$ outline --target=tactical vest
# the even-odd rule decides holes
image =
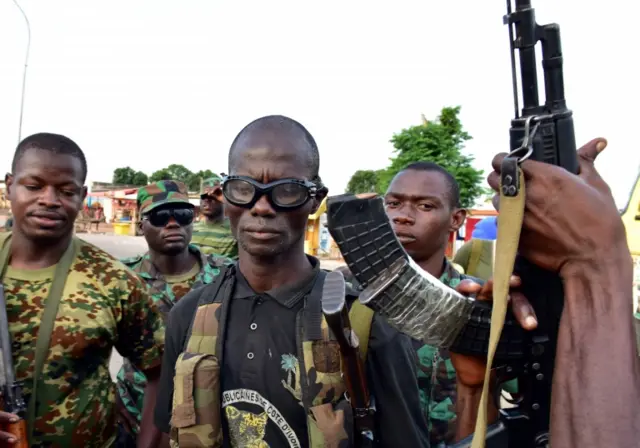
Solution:
[[[224,337],[230,300],[235,286],[235,266],[230,266],[222,271],[215,282],[199,289],[200,299],[182,352],[179,356],[175,366],[174,389],[170,437],[172,447],[217,448],[222,446],[223,439],[220,373],[221,369]],[[321,310],[321,292],[326,273],[321,270],[296,319],[297,332],[296,337],[301,376],[302,404],[307,414],[308,443],[310,448],[338,447],[341,442],[350,439],[344,428],[344,421],[353,421],[350,404],[342,398],[346,389],[342,377],[339,347],[328,327]],[[350,310],[351,324],[359,339],[361,356],[366,360],[373,311],[355,301]],[[310,377],[315,379],[314,387],[309,387]]]

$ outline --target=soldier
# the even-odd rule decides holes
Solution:
[[[482,280],[461,274],[445,256],[449,235],[462,227],[467,212],[459,206],[460,197],[458,183],[448,171],[433,162],[417,162],[407,166],[394,177],[384,197],[385,208],[397,237],[409,255],[423,269],[450,287],[471,294],[470,285],[463,280],[473,281],[477,285],[484,284]],[[420,341],[412,340],[419,359],[418,380],[420,388],[419,394],[423,412],[429,428],[431,446],[439,446],[443,443],[448,444],[465,437],[472,431],[475,418],[474,400],[478,398],[480,389],[466,385],[461,381],[466,377],[458,371],[484,374],[484,370],[475,369],[478,365],[473,358],[453,355],[447,350],[424,344]],[[525,323],[528,316],[534,317],[531,308],[518,302],[515,297],[514,310],[520,322]],[[353,277],[346,267],[339,267],[349,278]],[[512,392],[516,389],[513,382],[504,388]],[[464,394],[460,401],[464,405],[458,406],[458,394]],[[491,416],[497,418],[495,406]],[[535,328],[533,323],[524,328]]]
[[[471,235],[471,239],[462,245],[456,252],[453,261],[462,267],[466,273],[486,281],[493,275],[493,263],[497,230],[497,217],[487,217],[477,223]]]
[[[350,404],[344,399],[344,389],[337,343],[329,338],[320,305],[324,274],[318,260],[304,254],[304,237],[308,216],[317,210],[327,193],[319,177],[319,155],[314,139],[300,123],[282,116],[268,116],[250,123],[236,136],[229,153],[230,176],[222,183],[231,225],[239,243],[239,260],[213,283],[186,295],[171,311],[166,336],[166,352],[163,361],[162,387],[169,393],[159,398],[156,409],[156,425],[179,443],[189,440],[204,447],[218,446],[247,447],[272,447],[344,446],[353,430]],[[377,409],[374,417],[380,446],[428,447],[429,442],[418,396],[416,355],[409,338],[392,329],[385,320],[374,316],[371,323],[366,364],[370,387]]]
[[[7,261],[2,280],[6,296],[7,310],[17,379],[23,382],[25,399],[28,404],[27,420],[30,426],[29,444],[33,447],[109,447],[116,439],[115,386],[109,372],[109,360],[114,347],[148,378],[150,391],[148,405],[153,406],[163,346],[164,326],[161,316],[149,297],[147,289],[140,279],[121,263],[96,247],[73,237],[73,225],[87,192],[84,184],[87,172],[86,158],[80,148],[70,139],[60,135],[43,133],[27,137],[17,147],[6,183],[14,218],[13,232],[0,243]],[[15,437],[0,431],[0,440],[9,444],[15,442]],[[6,423],[16,416],[0,412],[0,423]]]
[[[231,258],[236,259],[238,255],[238,249],[236,240],[232,234],[228,221],[224,215],[224,208],[221,188],[220,184],[221,180],[220,176],[214,175],[214,177],[204,180],[201,195],[201,211],[204,216],[204,221],[194,224],[192,243],[198,246],[203,253],[208,254],[215,254]]]
[[[190,244],[194,214],[194,207],[189,201],[187,189],[183,183],[169,180],[164,180],[138,189],[137,204],[141,218],[140,227],[149,247],[148,252],[142,255],[123,260],[124,264],[137,273],[150,289],[151,297],[165,318],[175,303],[191,290],[211,282],[219,273],[223,263],[230,260],[212,255],[205,255],[194,245]],[[144,391],[147,381],[144,373],[137,369],[130,361],[126,359],[117,376],[117,383],[119,418],[119,446],[123,447],[134,446],[140,428],[144,398]]]

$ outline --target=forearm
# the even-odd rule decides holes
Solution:
[[[482,391],[482,387],[469,387],[457,382],[456,389],[457,389],[456,414],[456,426],[455,441],[459,441],[472,434],[475,430],[475,426],[479,408]],[[488,405],[487,420],[487,424],[492,424],[498,419],[498,410],[494,401],[490,397]]]
[[[551,443],[555,446],[568,447],[635,446],[640,429],[640,371],[636,354],[635,337],[630,311],[632,300],[632,264],[627,251],[621,250],[619,258],[601,259],[597,266],[587,265],[578,266],[563,274],[565,290],[565,305],[560,325],[553,385],[551,417]]]
[[[137,443],[138,448],[144,448],[169,447],[168,437],[158,429],[154,423],[154,412],[156,404],[156,398],[159,390],[160,370],[159,368],[152,373],[145,372],[148,381],[145,390],[144,403],[140,427]]]

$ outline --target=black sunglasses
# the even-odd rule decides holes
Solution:
[[[190,208],[183,208],[169,209],[153,210],[144,216],[143,219],[148,221],[153,227],[165,227],[173,216],[173,219],[181,226],[188,226],[194,221],[194,210]]]
[[[284,179],[265,184],[260,183],[249,177],[243,176],[228,176],[222,179],[222,189],[224,197],[230,204],[244,208],[252,208],[255,204],[265,194],[275,211],[289,211],[297,209],[301,207],[311,199],[315,198],[320,189],[315,183],[296,179]]]

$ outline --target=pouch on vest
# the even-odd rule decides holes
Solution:
[[[225,291],[222,303],[207,303],[207,297],[216,297],[226,277],[224,269],[214,283],[200,289],[201,298],[192,323],[185,348],[176,361],[175,369],[170,440],[172,447],[189,448],[221,448],[223,441],[221,410],[221,387],[220,383],[221,361],[217,355],[217,339],[220,307],[226,302],[225,298],[230,297],[230,293]]]

